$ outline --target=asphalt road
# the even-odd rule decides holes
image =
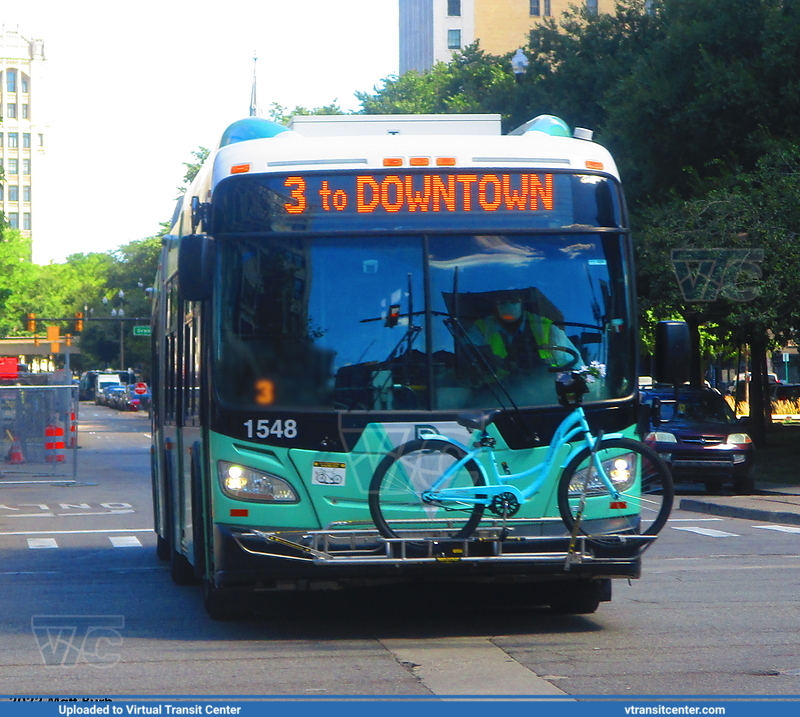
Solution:
[[[156,558],[151,522],[149,475],[149,425],[146,417],[82,404],[78,481],[18,482],[3,474],[0,487],[0,694],[104,697],[116,695],[506,695],[800,695],[800,527],[678,510],[646,557],[641,580],[614,583],[614,599],[589,616],[559,616],[531,605],[525,594],[489,590],[384,590],[294,595],[266,603],[252,620],[218,624],[206,618],[200,588],[174,586],[165,565]]]

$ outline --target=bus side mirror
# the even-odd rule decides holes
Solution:
[[[212,294],[213,275],[215,259],[215,247],[213,238],[206,235],[193,234],[182,237],[180,241],[178,256],[178,280],[179,292],[182,299],[188,301],[203,301],[211,298]]]
[[[687,322],[673,321],[660,321],[656,327],[655,356],[655,365],[654,380],[658,383],[677,385],[683,384],[689,380],[691,353],[691,344],[689,328]]]

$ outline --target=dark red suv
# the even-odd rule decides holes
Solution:
[[[661,422],[654,421],[645,439],[670,465],[675,482],[703,482],[709,492],[719,492],[724,484],[731,483],[737,494],[751,494],[754,488],[753,470],[754,446],[746,429],[748,419],[738,419],[722,395],[712,389],[695,389],[681,387],[676,398],[674,388],[655,388],[642,392],[642,400],[647,403],[660,402]]]

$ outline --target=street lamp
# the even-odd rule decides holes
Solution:
[[[522,48],[518,48],[511,60],[511,64],[517,83],[521,83],[529,65],[529,61]]]
[[[120,361],[120,369],[124,370],[125,366],[124,345],[124,322],[123,318],[125,314],[124,307],[124,299],[125,295],[124,291],[120,289],[117,294],[119,301],[120,307],[111,309],[111,314],[112,318],[120,317],[120,334],[119,339]],[[103,304],[107,306],[109,302],[108,297],[103,297],[102,300]]]

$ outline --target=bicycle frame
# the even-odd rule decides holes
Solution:
[[[563,446],[568,445],[579,435],[583,439],[574,446],[558,467],[561,471],[578,452],[586,447],[592,449],[602,439],[593,435],[590,429],[582,406],[577,406],[558,426],[549,445],[544,461],[524,471],[501,475],[498,471],[493,447],[483,441],[488,438],[488,425],[482,429],[474,448],[470,449],[458,441],[439,434],[423,434],[423,438],[430,436],[430,440],[441,440],[459,447],[466,452],[465,456],[448,468],[430,488],[422,493],[422,499],[427,502],[455,502],[474,505],[490,505],[493,498],[504,493],[510,493],[522,504],[538,493],[551,473],[557,453]],[[480,461],[474,461],[483,475],[486,485],[482,486],[451,488],[442,488],[453,474],[484,451],[488,454],[489,474]],[[620,495],[600,464],[595,461],[595,469],[612,497],[616,500]],[[538,476],[522,489],[509,485],[510,481],[538,475]],[[601,438],[620,438],[623,434],[607,434]]]

